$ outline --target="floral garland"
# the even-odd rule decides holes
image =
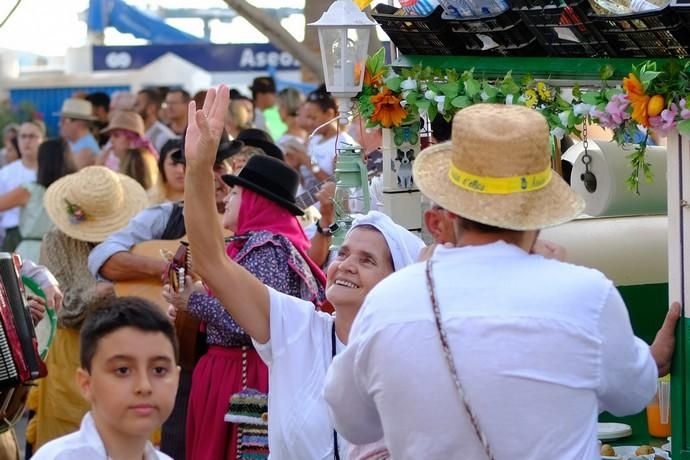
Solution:
[[[605,66],[600,70],[601,88],[584,91],[576,85],[572,90],[572,100],[565,100],[559,88],[527,76],[516,82],[510,71],[502,78],[492,80],[475,78],[473,68],[460,73],[454,69],[436,69],[418,66],[402,69],[399,74],[385,64],[385,55],[383,48],[367,59],[363,88],[358,97],[359,112],[367,122],[367,127],[392,128],[417,121],[424,115],[432,120],[439,114],[449,121],[459,109],[478,103],[521,104],[536,109],[547,119],[552,136],[557,139],[570,134],[581,135],[578,127],[586,121],[613,130],[615,141],[624,146],[637,142],[629,155],[632,171],[626,182],[630,189],[639,192],[639,181],[641,173],[649,182],[654,178],[645,154],[651,133],[665,137],[673,128],[683,134],[690,135],[690,107],[685,107],[690,91],[690,62],[681,64],[671,61],[658,71],[655,62],[647,62],[634,67],[621,86],[610,87],[609,82],[614,73],[612,66]]]

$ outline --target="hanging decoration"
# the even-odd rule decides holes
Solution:
[[[549,125],[551,133],[557,140],[567,135],[581,136],[580,129],[584,122],[611,129],[616,142],[629,148],[632,171],[626,182],[631,190],[638,192],[640,176],[652,182],[653,174],[645,156],[645,149],[653,136],[665,136],[675,128],[682,134],[690,135],[690,108],[687,104],[690,87],[690,62],[669,61],[657,69],[657,63],[649,61],[633,67],[623,83],[614,86],[610,80],[615,72],[611,66],[604,66],[600,71],[601,82],[598,87],[583,89],[576,85],[572,90],[572,97],[565,98],[560,88],[528,75],[518,80],[509,71],[501,78],[491,80],[475,76],[473,68],[463,71],[417,66],[396,71],[385,63],[385,51],[381,49],[367,59],[362,90],[357,97],[359,112],[369,127],[398,128],[418,121],[423,117],[433,120],[438,114],[449,120],[461,109],[477,103],[519,104],[533,108],[543,114]]]

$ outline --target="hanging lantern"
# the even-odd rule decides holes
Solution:
[[[355,98],[362,88],[370,35],[376,24],[350,0],[336,0],[322,16],[318,21],[308,24],[316,27],[318,31],[325,83],[327,91],[339,99],[339,111],[342,121],[345,116],[345,122],[352,106],[351,98]]]
[[[335,220],[338,227],[333,236],[332,247],[339,247],[344,240],[346,234],[350,229],[354,220],[353,214],[367,214],[370,209],[370,201],[367,165],[362,160],[362,149],[357,146],[349,146],[338,150],[335,169],[336,189],[334,198]]]

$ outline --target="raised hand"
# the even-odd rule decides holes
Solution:
[[[208,90],[202,109],[198,111],[194,100],[190,101],[188,108],[188,124],[185,139],[185,156],[187,167],[201,167],[211,169],[215,159],[217,150],[224,127],[225,117],[229,102],[229,88],[225,85],[220,85],[218,90],[212,88]]]

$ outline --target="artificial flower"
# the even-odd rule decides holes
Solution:
[[[584,103],[578,103],[573,106],[573,111],[574,115],[579,116],[587,115],[591,114],[593,107],[592,105]]]
[[[679,105],[681,109],[680,115],[683,120],[690,119],[690,110],[686,106],[686,100],[687,99],[683,98],[679,101]]]
[[[426,90],[428,91],[425,91],[424,96],[426,99],[431,100],[433,101],[437,95],[434,91],[430,90]]]
[[[480,94],[480,99],[481,97],[482,102],[485,102],[490,99],[490,96],[484,91],[483,90]]]
[[[557,114],[562,126],[567,127],[570,115],[570,110],[566,110]]]
[[[538,100],[537,94],[535,90],[533,89],[527,89],[524,94],[524,102],[526,106],[530,108],[534,108],[537,106]]]
[[[623,85],[629,100],[633,108],[632,119],[644,127],[649,127],[648,113],[647,109],[650,97],[646,95],[643,85],[634,73],[630,73],[623,81]]]
[[[410,77],[407,78],[400,83],[400,86],[401,90],[413,91],[417,90],[418,85],[417,81],[413,79]]]
[[[536,87],[539,98],[545,101],[548,101],[552,99],[553,95],[551,91],[548,87],[544,82],[538,82]]]
[[[378,93],[369,99],[375,108],[371,117],[371,121],[375,123],[380,123],[382,127],[387,128],[400,125],[407,115],[405,108],[401,104],[401,100],[400,96],[394,95],[389,88],[385,87]]]
[[[445,100],[446,96],[445,95],[435,96],[435,100],[437,104],[437,111],[442,114],[445,112]]]
[[[679,113],[678,106],[672,102],[668,108],[663,110],[660,115],[649,117],[650,126],[658,135],[667,136],[676,126],[676,118]]]
[[[514,98],[513,94],[508,94],[506,97],[505,102],[507,105],[511,105],[513,104],[513,100]]]
[[[552,128],[550,131],[551,136],[552,136],[559,140],[563,138],[566,133],[566,131],[562,128],[557,126],[557,127]]]
[[[383,77],[385,69],[381,69],[373,75],[366,68],[364,76],[364,85],[369,86],[380,87],[383,83]]]

